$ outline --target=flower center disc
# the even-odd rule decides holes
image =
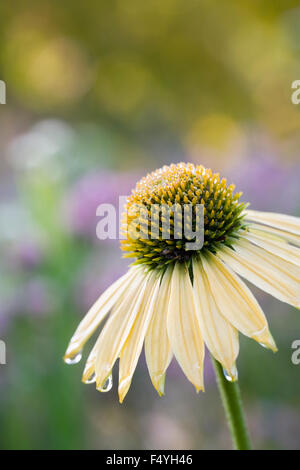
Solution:
[[[234,193],[235,185],[227,185],[226,179],[220,180],[220,175],[202,166],[187,163],[165,166],[142,178],[137,184],[127,202],[126,211],[123,218],[123,233],[126,239],[121,241],[121,249],[127,252],[124,256],[136,258],[136,264],[145,264],[153,268],[162,267],[173,262],[187,262],[194,256],[198,256],[201,251],[207,250],[216,252],[220,244],[231,245],[243,225],[243,217],[242,212],[245,207],[245,203],[239,203],[239,199],[242,193]],[[204,244],[200,250],[188,250],[186,244],[192,240],[186,238],[184,232],[180,240],[174,229],[175,211],[171,208],[178,207],[182,208],[187,205],[192,206],[191,225],[196,226],[197,216],[196,205],[202,205],[202,210],[204,226]],[[153,217],[153,205],[157,207],[169,207],[170,227],[166,238],[163,232],[164,213],[163,209]],[[137,207],[144,207],[137,219]],[[157,230],[155,238],[153,234],[153,229],[156,225]],[[133,225],[135,229],[135,236],[132,236],[132,229]]]

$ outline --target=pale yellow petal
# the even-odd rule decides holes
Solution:
[[[214,295],[211,289],[211,284],[213,280],[209,278],[203,268],[201,261],[199,260],[193,263],[194,288],[196,312],[198,316],[201,331],[205,343],[211,353],[223,366],[233,381],[237,380],[237,373],[235,363],[239,350],[238,332],[225,317],[223,317],[215,300]]]
[[[281,258],[269,253],[261,248],[256,246],[245,240],[240,239],[234,243],[234,250],[224,247],[218,251],[218,256],[237,273],[268,293],[281,300],[299,308],[300,304],[300,268],[286,261]]]
[[[154,386],[161,396],[164,392],[165,373],[172,357],[171,345],[170,344],[167,333],[167,313],[170,294],[172,272],[172,268],[170,266],[166,271],[161,281],[157,305],[153,314],[145,339],[145,353],[147,365],[152,382]]]
[[[269,331],[267,320],[257,301],[249,289],[241,279],[227,266],[216,256],[209,252],[202,260],[203,266],[209,280],[212,293],[221,313],[231,324],[245,335],[252,338],[274,351],[277,350],[275,343]]]
[[[252,223],[248,228],[251,233],[255,233],[256,234],[261,235],[270,239],[281,241],[285,241],[292,244],[298,246],[296,247],[300,247],[300,236],[275,228],[257,224]]]
[[[82,382],[87,383],[89,383],[94,377],[95,379],[95,365],[97,354],[99,342],[100,334],[92,349],[89,355],[85,365],[82,377]]]
[[[99,347],[103,340],[103,337],[99,334],[98,338],[87,359],[82,378],[83,383],[90,383],[91,379],[95,376],[95,368],[96,358],[98,353]],[[141,278],[137,277],[136,282],[128,286],[127,290],[118,300],[114,306],[111,314],[111,318],[117,312],[122,310],[123,307],[133,302],[138,293],[138,285],[139,279],[141,283],[140,288],[142,283]],[[143,276],[143,269],[139,268],[140,272],[140,276],[144,277]]]
[[[269,252],[274,254],[287,261],[300,267],[300,249],[292,246],[287,243],[273,240],[267,238],[262,235],[256,234],[252,232],[246,232],[240,236],[243,238],[245,238],[254,244],[261,247]]]
[[[249,220],[263,224],[273,227],[292,233],[296,235],[300,235],[300,218],[283,214],[268,212],[264,212],[249,210],[247,210],[245,214],[245,219]]]
[[[194,303],[193,290],[188,271],[184,265],[176,263],[172,274],[170,298],[167,317],[167,328],[169,340],[174,354],[183,371],[187,377],[194,385],[197,391],[204,390],[203,379],[204,344]]]
[[[80,323],[77,328],[71,339],[65,354],[64,359],[70,359],[72,358],[81,351],[84,345],[112,308],[120,298],[137,275],[138,271],[136,267],[134,267],[129,269],[129,271],[110,286],[99,298],[91,308]]]
[[[126,340],[143,303],[148,275],[141,269],[130,285],[126,293],[119,304],[114,308],[97,341],[97,351],[96,355],[95,368],[97,389],[101,389],[107,378],[110,374],[114,364],[117,359]]]
[[[153,271],[152,271],[147,281],[147,284],[142,305],[127,339],[121,351],[119,367],[119,397],[120,403],[122,403],[129,389],[134,372],[140,355],[147,330],[153,314],[157,306],[160,281],[160,275]]]

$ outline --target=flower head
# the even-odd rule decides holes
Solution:
[[[191,227],[195,228],[197,215],[196,208],[200,203],[203,207],[204,221],[204,250],[215,251],[221,244],[228,243],[242,225],[242,210],[246,206],[238,201],[242,193],[234,194],[235,185],[227,186],[226,179],[220,180],[220,176],[201,166],[181,163],[177,165],[165,166],[143,178],[137,185],[128,201],[125,220],[126,234],[126,240],[122,241],[122,250],[129,252],[128,257],[133,257],[137,259],[136,264],[145,264],[151,267],[164,267],[170,263],[189,261],[195,255],[197,250],[187,250],[186,245],[188,241],[181,231],[182,209],[187,206],[192,207],[190,218]],[[132,237],[129,228],[136,218],[136,212],[139,207],[144,208],[144,213],[141,213],[137,223],[141,236]],[[163,233],[163,224],[167,212],[169,213],[170,223],[166,234]],[[180,225],[176,228],[176,215],[179,215]],[[153,231],[157,226],[157,237],[153,238]],[[157,213],[150,210],[154,207],[158,207]]]
[[[112,387],[111,373],[115,363],[119,357],[119,397],[122,402],[129,388],[144,343],[147,364],[152,381],[159,394],[164,394],[165,374],[172,357],[174,355],[188,379],[193,383],[197,391],[204,390],[203,376],[204,344],[221,365],[228,380],[235,381],[237,377],[236,360],[239,350],[238,331],[276,352],[276,345],[270,333],[266,318],[255,298],[240,276],[277,298],[300,308],[300,219],[291,216],[247,210],[247,206],[239,202],[240,193],[234,195],[234,187],[203,167],[180,163],[156,171],[139,182],[128,200],[124,228],[127,238],[121,242],[126,255],[133,256],[136,260],[126,274],[109,287],[101,296],[81,322],[71,340],[65,355],[66,362],[76,362],[80,359],[83,346],[109,312],[111,312],[87,360],[83,375],[83,382],[96,382],[97,390],[106,391]],[[177,237],[175,223],[177,210],[186,204],[192,206],[187,223],[193,228],[197,222],[196,205],[203,207],[203,245],[194,250],[188,250],[187,239]],[[163,237],[164,211],[157,213],[154,219],[155,238],[150,229],[148,214],[153,203],[170,207],[170,221],[167,237]],[[142,217],[135,221],[132,207],[136,204],[142,204],[145,209]],[[132,236],[132,221],[136,236]]]

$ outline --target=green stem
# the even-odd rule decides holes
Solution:
[[[236,450],[247,450],[251,449],[251,445],[243,409],[239,386],[237,382],[230,382],[225,378],[221,364],[212,357],[212,361],[214,366],[218,385],[227,420],[234,446]]]

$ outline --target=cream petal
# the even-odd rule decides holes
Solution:
[[[176,262],[172,276],[170,298],[167,317],[167,328],[169,340],[174,354],[183,371],[187,377],[194,385],[197,391],[204,390],[203,377],[204,344],[194,303],[193,290],[188,271],[186,267]]]
[[[160,286],[157,304],[145,337],[145,353],[147,365],[152,382],[154,386],[160,395],[164,394],[165,373],[171,360],[172,356],[171,346],[168,338],[167,329],[167,313],[170,294],[172,272],[172,268],[170,266],[164,274]]]
[[[201,331],[206,345],[211,353],[223,366],[233,381],[237,379],[235,363],[239,350],[238,331],[221,314],[211,289],[211,280],[204,270],[201,261],[199,260],[193,263],[194,288],[195,304]]]
[[[90,353],[86,362],[82,378],[83,383],[88,383],[95,374],[95,366],[97,354],[98,354],[99,346],[103,340],[103,339],[100,333],[95,344]],[[128,304],[130,309],[130,301],[133,305],[134,300],[138,293],[137,278],[136,283],[129,286],[127,290],[126,295],[122,295],[116,303],[111,314],[111,317],[119,311],[120,311],[124,308],[124,303],[128,297],[127,306]],[[140,269],[140,275],[143,276],[143,270]]]
[[[219,308],[221,313],[231,324],[245,335],[252,338],[274,351],[277,350],[275,343],[269,331],[267,320],[257,301],[249,289],[241,279],[227,266],[216,256],[209,252],[202,260],[204,270],[210,283],[211,292]]]
[[[246,239],[252,243],[264,249],[269,252],[274,254],[287,261],[300,267],[300,249],[292,246],[284,242],[276,241],[267,238],[261,235],[250,232],[246,232],[243,234],[241,234],[241,237]]]
[[[295,235],[288,232],[286,232],[276,228],[270,227],[265,226],[257,224],[252,224],[247,228],[250,232],[269,239],[273,239],[275,241],[284,241],[300,247],[300,236]]]
[[[129,286],[125,296],[123,296],[122,301],[114,308],[97,341],[97,348],[95,364],[96,381],[97,389],[101,390],[102,387],[112,370],[114,364],[117,359],[128,336],[136,318],[144,301],[144,296],[147,284],[148,275],[141,269],[138,275]]]
[[[99,344],[99,340],[100,336],[99,334],[98,340],[95,343],[89,355],[85,365],[82,377],[82,382],[87,383],[91,380],[91,378],[95,376],[95,365],[97,354]]]
[[[283,214],[268,212],[264,212],[249,210],[245,211],[245,219],[257,222],[289,232],[300,236],[300,218]]]
[[[80,352],[85,344],[112,308],[121,297],[125,291],[132,282],[139,272],[136,267],[131,267],[129,271],[110,286],[99,298],[85,316],[78,326],[70,341],[64,357],[65,360],[73,357]]]
[[[268,293],[281,300],[299,308],[300,304],[300,271],[299,267],[292,264],[275,255],[269,253],[261,248],[251,244],[249,241],[240,239],[234,243],[234,250],[224,247],[218,251],[218,256],[237,273]]]
[[[147,330],[153,314],[157,306],[160,281],[160,277],[154,270],[148,278],[147,285],[144,295],[144,300],[131,331],[124,345],[120,355],[119,372],[119,397],[120,403],[122,403],[129,389],[134,372],[141,352],[145,336]]]

